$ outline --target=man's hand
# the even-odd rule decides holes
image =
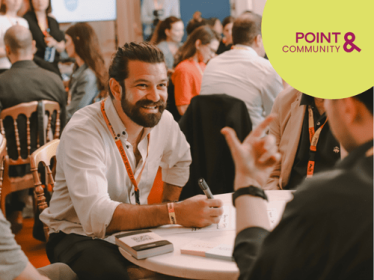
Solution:
[[[214,223],[216,224],[219,223],[221,216],[223,213],[222,205],[222,201],[218,199],[209,199],[204,195],[198,195],[175,204],[175,212],[177,223],[185,227],[199,227],[199,228],[208,226]]]
[[[236,173],[235,178],[235,190],[241,187],[244,187],[251,183],[255,180],[260,186],[264,185],[268,179],[273,169],[275,164],[279,161],[281,156],[276,145],[275,136],[269,135],[262,137],[267,127],[275,117],[274,115],[270,115],[247,136],[242,144],[237,137],[235,131],[231,128],[227,127],[223,128],[221,132],[224,134],[234,160]]]

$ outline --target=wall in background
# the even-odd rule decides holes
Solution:
[[[218,17],[222,21],[226,17],[230,15],[230,0],[181,0],[180,3],[181,17],[186,27],[188,23],[192,18],[194,12],[199,11],[202,13],[202,18]],[[186,33],[183,40],[184,42],[186,39]]]

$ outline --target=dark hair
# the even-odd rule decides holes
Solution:
[[[198,21],[194,19],[190,20],[186,28],[187,35],[189,35],[196,29],[202,26],[203,26],[207,25],[207,21],[206,20],[202,18],[200,21]]]
[[[98,39],[96,34],[92,27],[87,23],[78,23],[68,28],[65,33],[71,37],[74,44],[76,54],[85,62],[89,68],[93,70],[96,76],[97,80],[97,85],[100,92],[101,92],[100,96],[104,97],[106,93],[107,85],[107,73],[102,53],[101,52]]]
[[[219,20],[219,19],[215,17],[210,17],[212,18],[207,19],[207,24],[211,27],[213,28],[217,20]]]
[[[260,15],[254,14],[246,14],[239,17],[234,21],[232,32],[233,42],[234,45],[239,44],[248,45],[252,45],[257,35],[261,34],[261,22],[262,18]]]
[[[223,28],[228,24],[234,22],[235,20],[236,19],[232,16],[229,16],[225,18],[224,19],[222,23]]]
[[[163,41],[166,41],[167,37],[165,31],[165,30],[169,29],[168,30],[172,29],[172,24],[176,22],[182,21],[181,19],[174,16],[170,16],[164,20],[159,22],[155,30],[154,35],[153,37],[152,35],[151,43],[155,44],[156,45]]]
[[[109,68],[109,77],[114,79],[119,82],[124,91],[124,80],[129,77],[128,61],[140,61],[148,63],[165,63],[165,68],[166,66],[164,55],[162,51],[155,46],[147,42],[136,43],[135,41],[130,43],[126,43],[123,47],[119,47],[114,55],[113,55],[110,67]],[[112,99],[113,97],[109,87],[109,93]]]
[[[202,45],[205,45],[209,44],[212,40],[216,39],[216,40],[220,41],[220,37],[218,33],[208,26],[200,26],[200,27],[194,30],[190,36],[188,36],[187,40],[179,50],[176,55],[175,60],[175,66],[181,62],[181,61],[185,60],[194,56],[196,52],[196,48],[195,43],[198,40],[200,40]]]
[[[49,4],[46,10],[46,13],[47,15],[52,12],[52,9],[51,0],[49,0]],[[29,0],[29,5],[30,3],[29,8],[29,10],[35,13],[34,6],[33,8],[32,0]]]
[[[372,86],[371,88],[367,90],[362,93],[352,97],[356,99],[357,99],[365,105],[366,107],[370,112],[373,116],[373,99],[374,91]]]

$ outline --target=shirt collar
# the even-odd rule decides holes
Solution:
[[[123,137],[127,140],[128,136],[126,128],[119,116],[114,106],[113,101],[111,97],[108,97],[105,102],[105,111],[110,122],[115,132],[116,134],[117,132],[117,137]],[[140,142],[151,132],[152,128],[144,128],[144,131],[141,139]]]
[[[240,44],[236,44],[233,49],[235,49],[235,47],[238,47],[238,49],[244,49],[249,51],[253,54],[258,55],[256,51],[252,48],[249,46]]]
[[[303,93],[301,98],[300,105],[300,106],[303,105],[309,105],[313,106],[315,105],[314,101],[314,97],[308,95]]]
[[[13,63],[11,68],[36,68],[38,67],[36,63],[34,61],[30,60],[20,60],[22,61],[18,61],[14,63]]]

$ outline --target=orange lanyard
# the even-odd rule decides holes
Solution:
[[[148,140],[147,149],[147,156],[145,160],[142,168],[136,180],[129,161],[122,143],[120,139],[115,132],[109,120],[105,111],[105,98],[101,103],[101,111],[108,128],[115,142],[123,161],[127,171],[129,177],[134,187],[135,193],[136,204],[140,205],[139,190],[138,185],[140,181],[142,174],[143,171],[146,164],[146,159],[148,158],[150,142],[150,132],[147,136]]]
[[[315,162],[314,158],[314,154],[317,150],[317,144],[319,140],[320,135],[323,128],[327,122],[328,118],[326,116],[326,119],[324,123],[315,131],[314,122],[314,117],[312,108],[309,104],[308,108],[309,118],[308,117],[309,126],[309,130],[310,148],[310,152],[313,156],[309,161],[307,167],[307,178],[309,178],[313,176],[314,172]]]

